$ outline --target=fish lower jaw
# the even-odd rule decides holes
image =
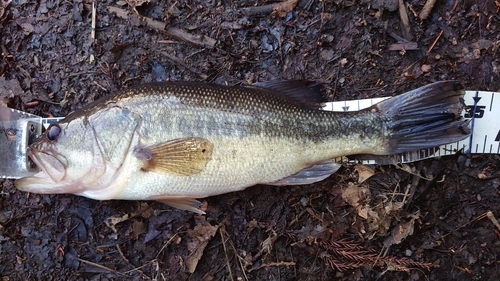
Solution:
[[[16,188],[22,191],[41,194],[69,193],[65,187],[59,186],[57,182],[55,182],[45,171],[41,171],[36,174],[32,176],[23,178],[16,180],[15,184]]]

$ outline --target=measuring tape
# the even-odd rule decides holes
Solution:
[[[464,153],[483,154],[500,154],[500,93],[496,92],[472,91],[466,91],[464,97],[465,106],[462,116],[466,119],[472,119],[470,123],[472,134],[467,138],[459,142],[443,145],[438,147],[409,152],[388,156],[359,155],[353,156],[341,157],[334,160],[341,162],[360,162],[364,164],[392,164],[413,162],[424,159],[434,157],[453,155],[460,151]],[[357,111],[371,106],[388,98],[388,97],[381,98],[365,99],[348,101],[334,102],[327,103],[323,110],[344,112],[351,111]]]

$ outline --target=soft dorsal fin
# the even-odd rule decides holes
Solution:
[[[262,88],[266,90],[276,92],[285,96],[294,101],[301,107],[311,109],[318,109],[324,106],[324,103],[328,102],[325,87],[321,84],[313,81],[305,80],[286,80],[282,81],[276,81],[258,82],[251,85],[250,87]]]

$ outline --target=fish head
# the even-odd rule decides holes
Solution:
[[[27,154],[40,170],[38,173],[32,176],[23,178],[15,182],[18,189],[29,192],[49,194],[58,193],[77,193],[82,191],[86,188],[84,183],[90,181],[89,176],[94,178],[100,175],[90,173],[96,170],[94,167],[102,162],[101,154],[92,147],[96,142],[94,132],[79,120],[74,120],[66,123],[62,122],[53,124],[32,144],[27,148]]]
[[[130,149],[130,143],[133,138],[137,121],[119,109],[106,109],[93,113],[89,116],[82,114],[76,117],[72,115],[60,122],[52,124],[41,137],[28,147],[27,153],[40,170],[37,174],[17,180],[16,187],[22,191],[47,194],[69,193],[82,195],[96,199],[107,199],[113,195],[109,189],[117,177]],[[86,194],[96,194],[90,197]]]

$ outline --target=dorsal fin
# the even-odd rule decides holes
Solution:
[[[283,95],[296,102],[299,107],[311,109],[318,109],[323,107],[325,102],[328,102],[325,87],[321,84],[313,81],[305,80],[286,80],[282,81],[277,81],[257,82],[248,87],[261,88],[270,91],[276,92]]]

